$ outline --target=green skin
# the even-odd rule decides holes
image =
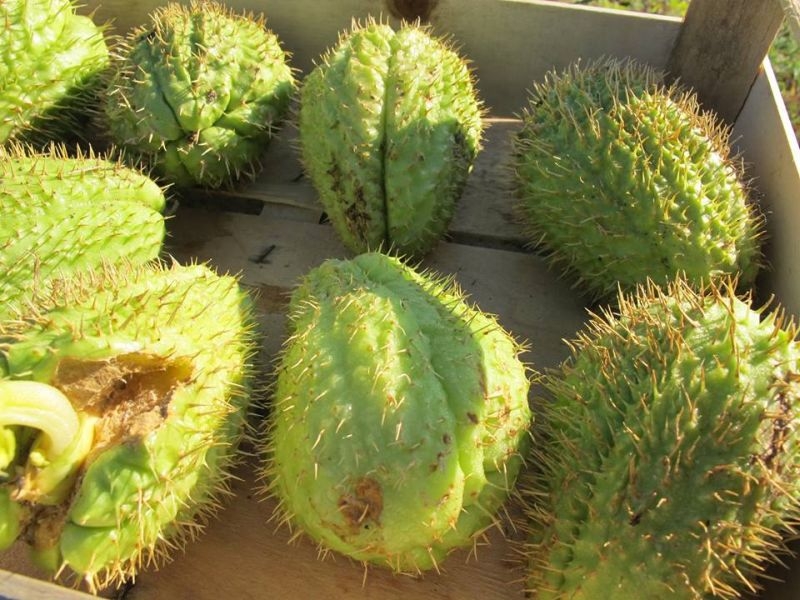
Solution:
[[[383,249],[409,255],[422,255],[429,251],[445,232],[479,149],[482,128],[480,107],[466,63],[442,41],[432,38],[424,28],[405,26],[396,32],[386,25],[372,23],[352,30],[303,81],[298,119],[301,149],[305,168],[332,223],[344,244],[355,253]]]
[[[211,507],[224,485],[237,442],[242,437],[252,372],[249,364],[254,350],[252,304],[233,277],[218,276],[204,266],[152,266],[111,268],[58,289],[47,302],[21,320],[0,325],[0,389],[5,423],[40,432],[11,466],[0,488],[0,501],[12,506],[0,524],[0,542],[7,546],[19,535],[32,540],[39,562],[52,569],[75,573],[93,590],[134,576],[142,564],[165,554],[164,540],[178,545],[193,517]],[[118,413],[136,415],[115,422],[115,406],[127,406]]]
[[[700,297],[683,280],[668,291],[643,293],[623,300],[619,316],[596,317],[576,341],[572,357],[543,383],[551,398],[540,422],[547,423],[534,459],[542,467],[532,488],[530,588],[538,599],[659,598],[691,599],[738,596],[750,587],[758,571],[782,548],[780,536],[785,524],[797,521],[800,473],[800,386],[800,352],[793,329],[782,328],[774,313],[761,315],[727,288],[711,289]]]
[[[488,526],[513,485],[521,463],[520,452],[528,441],[529,410],[527,373],[518,358],[519,347],[492,318],[471,307],[453,287],[407,268],[396,259],[372,252],[347,261],[328,261],[309,273],[291,300],[291,337],[285,346],[277,377],[274,408],[269,425],[267,477],[283,518],[329,549],[401,572],[417,572],[436,567],[452,549],[470,544]]]
[[[584,66],[574,65],[562,74],[553,74],[535,86],[514,146],[516,177],[520,198],[520,213],[529,235],[587,296],[604,301],[613,297],[619,287],[628,292],[649,278],[663,284],[682,273],[695,283],[719,276],[739,274],[743,289],[752,283],[758,270],[761,222],[750,203],[737,165],[728,157],[727,139],[709,114],[702,114],[689,96],[675,88],[666,88],[660,75],[632,62],[608,60]]]
[[[111,140],[125,150],[130,159],[143,161],[165,180],[180,187],[199,186],[213,188],[230,185],[254,173],[261,156],[287,112],[295,84],[291,69],[275,35],[265,28],[262,21],[235,15],[219,4],[208,2],[185,6],[174,3],[158,8],[152,15],[149,25],[131,32],[115,65],[104,105],[105,119]]]
[[[0,145],[12,140],[27,141],[38,144],[53,139],[73,140],[80,137],[80,132],[86,129],[86,116],[96,100],[96,95],[101,85],[102,76],[109,63],[109,54],[102,29],[94,24],[88,16],[75,15],[75,5],[69,0],[4,0],[0,5],[0,20],[3,24],[3,42],[0,46]]]
[[[42,286],[58,276],[64,276],[108,262],[145,262],[158,257],[165,235],[164,217],[165,195],[158,185],[142,173],[101,158],[65,158],[58,152],[34,155],[11,152],[0,155],[0,206],[3,216],[0,225],[0,318],[8,318],[31,298],[35,290],[46,293]]]

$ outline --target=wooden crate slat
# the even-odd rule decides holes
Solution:
[[[732,139],[744,162],[754,190],[754,199],[760,203],[767,217],[767,230],[766,247],[768,263],[760,282],[762,298],[774,293],[791,316],[800,319],[800,237],[797,232],[800,221],[800,149],[784,104],[773,101],[781,96],[775,77],[771,70],[767,70],[758,77],[732,131]]]
[[[707,108],[713,110],[727,123],[734,123],[783,20],[784,10],[777,0],[693,0],[690,4],[667,66],[671,75],[695,90],[702,104]]]
[[[90,600],[92,596],[44,581],[38,580],[2,569],[0,569],[0,597],[4,600],[51,600],[55,598],[62,600]]]

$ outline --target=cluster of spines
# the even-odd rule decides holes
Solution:
[[[407,24],[395,31],[389,24],[368,17],[363,23],[353,19],[350,29],[340,33],[337,44],[326,51],[304,82],[294,120],[300,131],[298,148],[306,169],[339,236],[349,249],[356,252],[378,251],[421,257],[443,236],[475,158],[481,148],[485,110],[476,93],[475,78],[469,64],[449,37],[434,36],[429,25]],[[434,79],[419,74],[424,62],[403,63],[397,59],[408,36],[416,36],[431,49],[421,56],[436,56]],[[336,80],[335,70],[346,61],[357,61],[359,70],[370,71],[369,84],[377,86],[373,95],[347,79]],[[425,155],[425,145],[435,138],[438,127],[453,139],[447,140],[452,157],[437,152]],[[342,103],[346,93],[352,96],[335,115],[325,109],[325,94]],[[374,52],[351,55],[353,44],[372,43]],[[427,120],[429,116],[450,110],[446,123]],[[321,151],[320,147],[336,128],[339,136]],[[357,157],[348,157],[341,148],[358,148]],[[395,89],[397,83],[413,85],[411,90]],[[418,173],[420,163],[429,167],[423,176]],[[404,68],[412,77],[398,79]],[[444,162],[434,173],[429,165]]]
[[[120,538],[134,538],[134,551],[127,555],[98,558],[83,556],[78,569],[65,555],[57,567],[56,579],[76,585],[83,583],[93,592],[132,579],[141,568],[160,564],[176,549],[199,534],[207,520],[221,505],[224,497],[231,494],[229,484],[233,467],[242,457],[237,448],[246,434],[249,399],[255,392],[254,344],[255,326],[251,307],[240,305],[242,321],[228,329],[238,338],[227,343],[240,355],[240,372],[232,373],[221,365],[211,370],[205,363],[213,349],[206,347],[191,348],[180,343],[170,351],[169,344],[158,348],[166,364],[179,359],[202,363],[183,385],[183,389],[193,388],[202,394],[206,387],[224,387],[227,397],[213,397],[214,406],[184,398],[179,426],[180,437],[191,445],[167,471],[161,472],[153,461],[157,461],[157,439],[150,436],[140,441],[144,452],[151,453],[149,472],[152,494],[144,489],[121,501],[126,506],[114,509]],[[91,312],[103,320],[103,309],[120,302],[130,309],[120,314],[104,315],[109,319],[105,325],[88,316],[77,322],[67,314],[56,318],[55,327],[62,317],[72,324],[70,338],[76,344],[93,339],[106,328],[122,331],[134,339],[151,340],[155,331],[171,328],[162,319],[178,311],[193,311],[185,318],[200,317],[207,309],[183,295],[166,302],[164,297],[189,293],[197,277],[220,288],[221,295],[235,292],[227,277],[199,273],[200,266],[191,265],[185,269],[160,263],[146,265],[106,264],[97,269],[55,281],[52,291],[35,298],[24,318],[0,323],[0,349],[7,348],[31,335],[31,328],[54,326],[53,317],[63,308],[92,304]],[[143,319],[135,317],[136,306],[160,307],[161,318]],[[174,521],[152,523],[153,516],[174,509]],[[178,275],[162,289],[151,289],[150,281],[165,279]],[[181,480],[194,477],[200,471],[207,480],[189,486]],[[91,455],[85,468],[90,470],[95,460],[103,455],[101,448]],[[73,495],[67,519],[74,517],[71,513],[81,499]],[[34,363],[29,364],[29,373],[38,370],[33,351]],[[249,297],[241,290],[240,302],[249,303]],[[92,501],[82,500],[84,507],[92,510]],[[201,427],[199,420],[215,422]],[[207,292],[214,295],[212,287]]]
[[[587,65],[574,63],[562,73],[550,72],[532,88],[530,103],[522,112],[523,128],[514,139],[512,176],[516,179],[520,196],[518,211],[531,243],[583,293],[597,301],[612,298],[620,285],[627,292],[651,278],[664,284],[681,273],[698,285],[718,276],[737,276],[743,288],[752,284],[761,262],[758,246],[763,233],[763,218],[749,197],[751,192],[740,158],[731,154],[730,131],[712,112],[702,110],[695,96],[677,83],[667,84],[662,73],[633,60],[601,59]],[[661,163],[636,166],[638,161],[664,160],[661,147],[645,147],[651,143],[668,143],[660,131],[644,132],[656,116],[635,114],[649,111],[671,122],[693,138],[700,156],[692,156],[678,166],[668,165],[682,180],[675,184],[662,178]],[[709,225],[686,211],[693,210],[680,196],[689,182],[708,190],[710,208],[704,210],[714,218]],[[649,214],[637,210],[640,223],[621,220],[616,213],[629,203],[651,208]],[[607,190],[592,179],[602,177],[617,177],[618,181]],[[709,237],[718,236],[716,240],[688,240],[690,230]],[[555,137],[569,141],[570,149],[558,148]],[[681,252],[705,252],[702,256],[684,257]],[[638,135],[646,146],[631,145]],[[627,250],[616,240],[628,237]],[[578,139],[587,152],[579,153]],[[546,172],[538,163],[545,157]],[[590,246],[598,252],[585,251]],[[662,238],[651,240],[644,235]],[[616,140],[604,139],[616,135]]]
[[[295,86],[294,71],[288,64],[289,54],[282,49],[277,38],[267,27],[265,16],[245,11],[239,13],[211,0],[194,0],[186,6],[171,2],[150,14],[150,22],[135,29],[115,46],[112,66],[105,85],[107,97],[100,120],[110,139],[128,153],[128,160],[146,165],[166,181],[180,186],[201,185],[214,188],[232,185],[241,180],[254,178],[260,169],[261,153],[284,119]],[[210,80],[200,81],[205,61],[225,59],[215,45],[236,43],[235,39],[247,42],[236,47],[238,60],[249,60],[260,68],[271,60],[275,69],[284,70],[271,81],[254,81],[250,74],[253,69],[238,62],[220,67],[218,73],[232,72],[229,81],[218,81],[206,91],[205,96],[195,98],[194,111],[188,111],[189,103],[158,86],[209,85]],[[181,27],[193,27],[199,16],[219,27],[208,31],[212,41],[181,49],[172,38],[181,38]],[[242,28],[238,35],[220,30]],[[210,125],[224,133],[209,134]],[[217,116],[212,124],[203,113]],[[189,55],[181,54],[177,50],[189,51]]]
[[[84,139],[85,129],[95,111],[102,82],[109,60],[106,42],[106,26],[94,23],[90,17],[76,15],[74,4],[68,0],[63,0],[56,3],[37,0],[11,0],[4,3],[5,31],[8,41],[1,48],[0,81],[4,89],[0,99],[0,144],[23,141],[42,146],[54,140],[71,141]],[[35,72],[26,72],[24,67],[32,61],[41,62],[41,73],[50,73],[55,64],[62,69],[45,81]],[[59,38],[45,35],[35,35],[26,28],[58,29],[59,24],[63,27]],[[26,22],[24,12],[35,14],[38,10],[41,21],[34,23]],[[72,55],[71,62],[65,65],[60,53]],[[38,40],[35,48],[26,47],[32,38]],[[23,36],[18,36],[17,31],[22,26]],[[65,38],[64,34],[78,37]]]
[[[763,358],[779,347],[785,350],[769,364],[774,372],[766,398],[754,398],[752,402],[764,405],[758,431],[745,454],[723,459],[700,476],[695,493],[700,497],[704,481],[715,476],[736,478],[742,492],[716,493],[713,501],[720,511],[734,511],[737,515],[708,522],[702,519],[682,529],[669,529],[643,543],[677,545],[693,539],[707,550],[705,558],[676,556],[665,568],[671,569],[670,577],[629,570],[623,577],[636,578],[644,586],[660,586],[660,594],[694,598],[706,595],[728,599],[739,598],[743,590],[756,591],[767,564],[777,562],[786,554],[785,539],[798,531],[800,504],[790,488],[798,470],[797,439],[791,432],[792,412],[798,393],[796,327],[779,308],[768,312],[769,305],[753,310],[750,296],[737,297],[735,280],[716,282],[698,289],[679,278],[665,288],[649,282],[630,294],[620,294],[617,309],[603,308],[569,344],[573,358],[543,380],[549,395],[566,401],[545,406],[530,459],[535,466],[518,490],[527,514],[521,526],[528,533],[529,542],[518,550],[528,576],[529,592],[540,598],[562,598],[572,594],[555,581],[581,540],[571,539],[582,523],[602,525],[603,515],[585,513],[590,499],[600,493],[595,461],[605,461],[602,444],[615,436],[630,436],[637,444],[631,451],[630,464],[617,474],[620,481],[637,479],[634,456],[653,456],[655,438],[638,437],[637,423],[648,419],[655,408],[648,399],[597,391],[594,395],[605,393],[606,412],[593,418],[591,406],[578,413],[576,409],[591,400],[580,397],[580,388],[590,386],[591,374],[576,370],[578,361],[596,365],[599,391],[603,381],[621,377],[632,390],[646,369],[650,371],[657,389],[655,371],[666,372],[666,356],[685,358],[691,350],[685,339],[693,328],[706,326],[703,320],[709,309],[719,310],[728,332],[713,343],[729,344],[735,366],[734,377],[750,377],[738,371],[750,368],[747,354],[757,351]],[[739,447],[751,432],[738,432],[745,419],[737,403],[747,403],[748,389],[739,388],[739,397],[719,415],[698,413],[691,389],[684,390],[684,405],[675,417],[674,428],[650,432],[675,444],[671,454],[663,456],[663,475],[658,487],[664,494],[654,507],[645,506],[650,499],[641,497],[642,511],[629,513],[627,524],[617,520],[609,524],[613,534],[635,528],[651,512],[676,501],[669,497],[670,486],[707,457],[699,451],[699,444],[710,443],[720,452]],[[683,448],[680,420],[688,414],[709,420],[709,434],[716,442],[698,439]],[[639,349],[641,374],[622,373],[618,360],[627,352],[627,344]],[[695,378],[715,377],[695,365]],[[760,342],[751,338],[756,320],[760,332]],[[582,541],[591,554],[593,540]],[[573,387],[575,376],[587,383]],[[677,510],[691,510],[694,500]],[[574,521],[572,530],[565,527],[568,520]],[[608,568],[601,561],[598,572]],[[649,549],[637,559],[644,561]],[[743,317],[750,323],[736,322]]]
[[[405,280],[442,301],[442,310],[447,311],[453,319],[472,329],[475,336],[503,330],[492,315],[485,314],[485,321],[475,327],[470,327],[477,314],[477,309],[469,304],[452,278],[421,270],[416,271],[403,267]],[[487,457],[484,466],[487,472],[496,473],[485,485],[498,490],[488,500],[491,506],[483,506],[477,497],[472,500],[472,510],[479,512],[485,524],[474,531],[467,541],[475,554],[488,529],[501,526],[505,507],[498,502],[499,496],[509,494],[514,484],[508,470],[510,462],[523,462],[526,445],[523,441],[520,449],[509,448],[503,456]],[[428,569],[440,570],[440,560],[461,545],[440,547],[444,539],[452,533],[463,538],[463,532],[457,533],[457,520],[451,520],[449,528],[442,531],[437,539],[430,539],[428,548],[419,548],[420,557],[411,552],[393,555],[387,553],[378,562],[374,557],[374,549],[366,547],[353,553],[350,557],[362,563],[366,572],[369,564],[377,562],[397,573],[420,574]],[[276,419],[268,419],[263,436],[262,453],[265,460],[259,479],[262,485],[262,495],[275,499],[276,505],[271,519],[279,527],[288,527],[291,533],[291,541],[306,537],[307,533],[297,520],[292,508],[288,505],[280,490],[282,475],[276,466],[272,449],[276,441]],[[355,300],[350,297],[339,298],[327,295],[328,291],[320,289],[321,300],[295,293],[289,308],[290,322],[314,320],[313,315],[320,311],[320,301],[352,304]],[[280,355],[276,357],[276,373],[280,374],[280,369],[297,370],[302,364],[286,364],[289,349],[309,335],[310,331],[300,326],[292,329]],[[293,410],[296,399],[292,397],[279,397],[272,388],[273,411]],[[382,423],[386,418],[386,411],[403,404],[404,398],[392,398],[383,409]],[[323,558],[332,551],[324,541],[317,540],[319,556]],[[494,445],[488,433],[475,443],[490,448]],[[395,432],[396,443],[400,443],[405,428],[400,423]],[[517,360],[525,347],[513,340]],[[325,432],[321,430],[317,439],[308,441],[316,446]],[[376,368],[374,386],[381,374],[380,366]],[[522,424],[524,435],[529,435],[528,422]],[[403,479],[398,477],[393,484],[401,488]],[[320,465],[315,465],[312,472],[315,479]],[[340,273],[347,288],[348,275]],[[307,278],[298,286],[298,290],[308,283]],[[318,399],[327,394],[327,390],[321,390]],[[490,419],[491,415],[482,413],[481,418]],[[338,433],[342,423],[333,428]],[[372,555],[371,559],[356,558]],[[358,286],[350,285],[351,291]]]

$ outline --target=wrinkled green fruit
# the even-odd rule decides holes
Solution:
[[[45,297],[38,297],[24,317],[0,324],[0,426],[19,432],[18,450],[0,478],[0,506],[8,504],[19,513],[18,530],[0,518],[0,538],[6,545],[17,536],[31,544],[39,562],[66,577],[72,574],[93,590],[133,577],[142,566],[163,558],[166,552],[197,534],[198,518],[213,509],[225,485],[246,418],[252,375],[251,360],[255,350],[252,303],[234,277],[218,275],[205,266],[150,265],[107,268],[66,280]]]
[[[89,17],[75,14],[75,4],[70,0],[2,0],[0,6],[0,145],[12,140],[39,143],[48,140],[79,140],[89,120],[88,115],[96,104],[96,95],[102,84],[102,76],[109,63],[109,54],[103,32]]]
[[[400,572],[416,572],[435,567],[451,550],[470,544],[496,520],[495,514],[514,484],[521,462],[520,453],[529,440],[528,374],[518,358],[520,348],[493,318],[468,305],[454,285],[411,270],[397,259],[371,252],[347,261],[330,260],[308,273],[290,303],[290,339],[286,342],[279,368],[268,434],[266,473],[270,492],[278,501],[277,516],[328,549]]]
[[[237,182],[240,178],[254,175],[263,153],[287,111],[295,85],[291,69],[275,35],[265,28],[265,21],[247,14],[237,15],[215,2],[193,2],[188,5],[171,3],[157,9],[151,16],[149,23],[131,32],[119,50],[104,107],[106,126],[111,140],[124,151],[130,160],[143,161],[165,180],[182,187],[197,186],[216,188]]]
[[[619,314],[596,316],[574,343],[572,356],[543,382],[549,399],[536,423],[545,424],[532,459],[540,467],[536,481],[519,486],[528,490],[531,527],[529,587],[536,599],[614,600],[736,598],[756,586],[764,565],[784,551],[781,535],[797,525],[800,515],[800,353],[794,325],[785,325],[778,313],[754,309],[746,299],[738,299],[729,283],[696,291],[682,279],[663,289],[652,285],[620,298]]]
[[[426,29],[407,25],[395,32],[390,26],[371,22],[362,27],[354,26],[305,79],[301,92],[298,124],[303,162],[323,206],[343,243],[355,253],[380,250],[419,256],[430,250],[446,231],[478,151],[482,131],[481,110],[466,62],[443,41],[433,38]]]
[[[16,147],[0,153],[0,312],[0,319],[8,318],[26,302],[34,291],[55,278],[98,266],[103,262],[144,262],[158,257],[165,235],[164,217],[165,197],[160,187],[144,174],[115,162],[95,156],[65,157],[65,151],[53,148],[48,153],[31,153]]]
[[[629,292],[649,278],[664,285],[680,273],[696,284],[720,276],[738,274],[743,289],[754,281],[760,263],[758,243],[762,222],[749,201],[740,166],[730,155],[728,135],[712,114],[701,111],[693,95],[677,87],[667,87],[661,74],[628,60],[608,59],[550,74],[532,90],[530,103],[522,115],[523,125],[514,142],[514,157],[521,215],[530,237],[571,278],[585,295],[604,300],[615,296],[618,286]]]

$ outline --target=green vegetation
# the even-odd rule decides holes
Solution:
[[[777,77],[784,101],[790,116],[796,135],[800,138],[800,42],[793,37],[788,27],[783,26],[774,42],[769,55],[772,65]],[[676,16],[682,16],[688,8],[689,0],[571,0],[572,3],[611,8],[623,9]]]

